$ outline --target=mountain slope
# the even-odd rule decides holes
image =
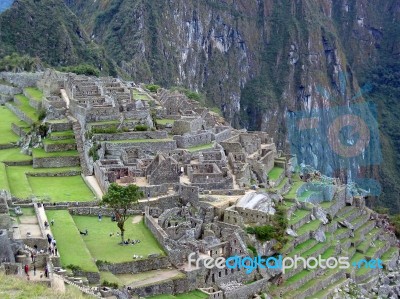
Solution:
[[[34,57],[38,57],[43,61],[53,66],[77,65],[84,62],[95,66],[108,72],[111,64],[106,60],[99,47],[94,43],[92,43],[84,31],[75,15],[65,6],[63,2],[54,0],[43,0],[39,1],[29,0],[20,0],[14,2],[11,8],[0,14],[0,57],[16,52]]]

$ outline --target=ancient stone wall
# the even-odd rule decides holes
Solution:
[[[232,129],[230,127],[226,127],[226,129],[217,133],[214,134],[214,140],[218,143],[219,143],[230,138],[231,136]]]
[[[3,105],[7,102],[12,100],[13,99],[13,95],[9,95],[0,93],[0,104]],[[1,88],[0,88],[0,92],[1,92]],[[1,85],[0,85],[0,87],[3,86]]]
[[[0,94],[7,95],[13,95],[17,94],[22,93],[22,89],[17,87],[5,85],[0,84]]]
[[[170,267],[171,265],[167,257],[163,256],[154,256],[156,257],[151,257],[139,260],[134,260],[129,262],[119,263],[98,263],[98,269],[101,271],[109,271],[115,274],[132,274],[137,273],[154,270],[163,269]],[[133,252],[135,247],[132,247]]]
[[[189,134],[181,136],[176,135],[172,138],[177,141],[177,147],[180,148],[186,148],[211,143],[212,139],[212,134],[213,133],[205,131],[197,134]]]
[[[0,79],[3,79],[13,84],[14,85],[22,88],[36,86],[36,83],[42,78],[43,74],[43,72],[30,73],[26,72],[15,73],[11,72],[1,72],[0,75]]]
[[[135,146],[142,147],[148,152],[152,152],[154,153],[170,151],[176,149],[176,141],[160,140],[162,141],[156,142],[145,142],[147,141],[130,143],[128,142],[115,142],[111,143],[107,142],[106,145],[106,150],[119,150],[123,148]]]
[[[23,120],[25,122],[30,125],[34,124],[33,123],[32,119],[29,117],[15,106],[9,103],[5,103],[6,107],[12,111],[13,113],[17,115],[19,119]]]
[[[12,131],[17,135],[20,137],[24,137],[28,134],[22,129],[24,128],[20,127],[17,125],[13,123],[12,122],[11,127]]]
[[[80,161],[79,156],[61,156],[59,157],[51,157],[37,158],[33,158],[33,168],[54,168],[65,167],[78,166],[80,165]]]
[[[250,298],[256,293],[260,293],[264,291],[266,289],[268,281],[269,278],[264,278],[259,280],[258,280],[250,284],[244,285],[238,288],[233,289],[225,291],[225,297],[231,299],[243,299]]]
[[[76,150],[77,146],[76,147],[76,143],[44,143],[44,150],[47,152],[55,152],[72,150]]]
[[[137,131],[139,132],[126,132],[122,133],[106,134],[94,134],[93,136],[93,140],[96,141],[122,140],[143,139],[164,139],[168,137],[168,136],[167,132],[163,131],[145,131],[141,132]]]
[[[67,122],[45,122],[48,124],[51,131],[51,132],[55,132],[64,131],[72,130],[72,126],[71,123]]]
[[[73,215],[98,216],[100,212],[102,215],[107,217],[111,217],[114,213],[113,209],[107,208],[102,208],[97,206],[79,207],[74,207],[72,206],[68,208],[68,211]],[[142,210],[138,209],[136,210],[129,210],[127,211],[127,215],[142,215]]]
[[[175,279],[171,279],[151,285],[138,287],[131,290],[130,292],[131,294],[147,298],[152,296],[159,295],[178,294],[188,292],[195,289],[195,287],[189,284],[186,278],[179,278]]]

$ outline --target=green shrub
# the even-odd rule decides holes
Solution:
[[[61,67],[60,70],[64,72],[70,72],[75,73],[79,75],[97,76],[97,78],[100,74],[100,73],[99,69],[91,65],[87,64],[78,64],[80,65],[73,66]]]
[[[82,269],[81,267],[76,265],[70,264],[66,266],[66,268],[71,270],[73,272],[81,271]]]
[[[100,267],[100,266],[104,265],[108,265],[109,263],[109,262],[101,260],[96,260],[96,266]]]
[[[258,255],[257,252],[256,248],[254,246],[250,245],[248,245],[248,249],[253,253],[253,256],[257,256]]]
[[[97,152],[101,147],[101,145],[95,143],[90,149],[88,155],[89,153],[89,156],[93,158],[93,161],[97,161],[99,159],[98,152]]]
[[[136,125],[135,128],[136,131],[146,131],[150,128],[148,126],[143,124],[138,124],[140,125]]]
[[[110,282],[106,280],[103,280],[102,285],[102,286],[107,287],[113,288],[117,289],[118,288],[118,284],[116,283]]]
[[[157,92],[157,90],[161,87],[158,85],[153,84],[149,84],[145,86],[146,88],[147,89],[151,92]]]
[[[117,133],[118,129],[117,131],[117,126],[111,126],[113,127],[103,128],[92,128],[92,130],[91,130],[93,134],[112,134]]]
[[[41,108],[38,112],[38,120],[42,121],[46,116],[46,110],[45,108]]]

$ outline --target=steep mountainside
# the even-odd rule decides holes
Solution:
[[[279,148],[288,151],[294,137],[288,137],[290,131],[298,142],[296,152],[304,153],[304,162],[312,164],[328,174],[350,179],[373,177],[381,182],[385,191],[380,199],[394,211],[400,211],[397,186],[400,181],[400,165],[396,162],[400,152],[396,134],[396,115],[400,105],[395,101],[397,88],[391,96],[385,93],[385,82],[372,82],[381,69],[393,64],[398,59],[400,51],[399,31],[400,0],[380,0],[376,1],[358,0],[299,0],[203,0],[150,1],[140,0],[64,0],[66,7],[55,1],[18,0],[13,7],[0,16],[2,27],[12,18],[23,20],[17,27],[29,26],[26,38],[16,43],[3,32],[14,32],[16,24],[11,25],[11,30],[1,30],[1,40],[10,46],[0,46],[0,56],[18,48],[32,55],[39,55],[52,65],[75,64],[85,60],[99,67],[104,56],[110,57],[117,63],[119,74],[140,81],[153,81],[164,86],[182,85],[205,93],[210,104],[216,104],[233,126],[264,130],[273,133]],[[357,158],[339,159],[327,146],[331,121],[337,113],[356,114],[365,120],[369,113],[365,108],[358,110],[357,103],[364,103],[365,98],[372,100],[377,104],[380,123],[380,135],[372,132],[371,141],[376,145],[380,136],[384,160],[377,158],[375,153],[362,151]],[[68,31],[37,29],[30,25],[31,19],[22,15],[23,9],[39,3],[53,4],[52,10],[62,26],[56,26],[53,19],[47,17],[43,26],[47,28],[63,28]],[[301,130],[287,120],[289,116],[298,117],[298,110],[308,117],[313,109],[318,109],[320,123],[316,134]],[[51,45],[63,43],[47,56],[47,43],[34,43],[33,37],[42,32],[64,38]],[[339,148],[342,141],[337,138],[330,147]],[[32,12],[31,18],[39,20],[39,12]],[[350,146],[354,141],[352,137],[345,142]],[[23,43],[33,44],[32,51]],[[343,119],[339,123],[343,126],[349,122]],[[97,54],[104,48],[104,55]],[[369,188],[368,182],[362,186]],[[69,8],[77,17],[71,15]]]
[[[20,54],[27,54],[33,57],[38,57],[43,61],[53,66],[75,65],[83,62],[91,64],[101,69],[110,70],[111,63],[106,60],[104,55],[96,44],[92,42],[82,28],[76,16],[65,6],[63,2],[55,0],[43,0],[39,1],[28,0],[24,1],[15,1],[10,9],[8,9],[0,15],[0,57],[17,52]]]

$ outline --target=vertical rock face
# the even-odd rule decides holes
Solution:
[[[166,86],[181,85],[206,93],[210,103],[219,107],[227,119],[236,127],[245,127],[251,130],[260,129],[272,133],[279,148],[287,150],[291,144],[297,154],[301,153],[305,158],[299,161],[313,165],[327,174],[353,178],[360,174],[360,166],[370,166],[370,157],[360,150],[356,159],[339,159],[333,149],[340,149],[341,140],[334,133],[329,141],[330,126],[338,115],[353,113],[353,105],[364,101],[355,70],[361,70],[365,67],[367,59],[378,59],[377,48],[383,37],[380,22],[383,18],[375,18],[375,12],[367,1],[294,1],[283,0],[233,1],[127,1],[121,0],[110,3],[105,1],[92,2],[77,0],[70,0],[66,3],[84,20],[91,36],[98,43],[104,45],[109,54],[118,62],[121,69],[138,80],[153,80]],[[287,122],[290,115],[296,116],[299,111],[302,118],[316,117],[318,125],[315,131],[297,129],[297,122]],[[337,128],[342,128],[352,123],[350,119],[343,118],[338,120]],[[95,18],[87,17],[100,9],[105,9]],[[392,12],[394,8],[387,4],[383,8],[388,12]],[[290,132],[295,135],[296,144],[287,136]],[[311,112],[316,110],[320,112],[315,117]],[[360,118],[368,111],[361,111]],[[355,140],[346,140],[350,144]]]
[[[400,51],[400,0],[308,0],[291,1],[287,0],[164,0],[156,1],[134,0],[64,0],[65,5],[58,1],[46,0],[35,2],[36,13],[30,0],[20,0],[0,15],[0,26],[6,27],[12,18],[23,21],[8,26],[13,30],[0,30],[0,38],[7,46],[15,38],[22,52],[37,56],[54,65],[77,64],[83,60],[96,65],[105,72],[112,69],[111,59],[117,64],[116,71],[122,76],[131,77],[137,81],[153,81],[166,87],[181,85],[205,93],[209,104],[220,108],[226,118],[236,127],[265,130],[273,134],[279,148],[287,151],[292,142],[288,136],[292,131],[301,144],[296,150],[308,155],[307,162],[331,174],[354,179],[361,174],[371,176],[377,173],[369,153],[361,151],[361,159],[338,160],[328,140],[330,121],[337,111],[337,107],[346,107],[340,114],[354,114],[354,104],[363,103],[368,87],[368,75],[375,66],[384,65],[397,61]],[[46,26],[54,33],[62,33],[38,43],[46,35],[41,31],[39,37],[30,28],[43,16],[43,2],[49,9],[50,20],[72,20],[64,26]],[[294,123],[287,123],[289,114],[296,116],[298,110],[305,119],[315,109],[319,111],[317,133],[298,129]],[[400,151],[390,145],[397,138],[384,131],[389,137],[390,155],[395,160]],[[349,132],[346,144],[355,143],[357,132]],[[0,55],[16,50],[12,47],[0,46]],[[350,119],[341,119],[338,128],[350,123]],[[53,48],[57,49],[44,58],[41,54]],[[392,166],[390,173],[398,173],[400,166]],[[53,40],[58,41],[41,49],[38,45],[44,45]],[[340,148],[341,141],[335,140],[333,148]],[[400,185],[400,175],[397,179],[391,185]],[[357,113],[362,118],[369,112]],[[396,131],[391,123],[388,131]],[[59,47],[68,41],[68,47]],[[19,35],[7,34],[16,31]]]

